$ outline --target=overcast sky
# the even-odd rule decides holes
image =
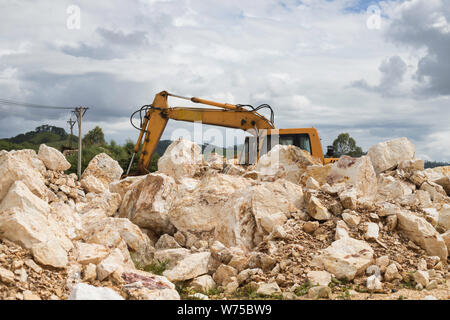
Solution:
[[[430,160],[450,161],[450,0],[372,1],[344,0],[279,0],[213,0],[43,1],[24,1],[0,0],[0,98],[33,103],[74,107],[81,105],[90,107],[85,119],[85,132],[97,125],[102,126],[107,139],[122,143],[128,138],[136,141],[138,133],[129,123],[129,115],[142,105],[151,103],[156,93],[163,90],[186,96],[198,96],[217,101],[257,105],[267,102],[274,108],[277,128],[318,127],[324,149],[341,132],[349,132],[365,150],[375,143],[406,135],[416,146],[417,157]],[[42,110],[0,106],[0,137],[9,137],[31,130],[43,123],[65,127],[70,115],[68,111]],[[163,138],[169,138],[176,128],[192,129],[192,124],[170,121]],[[73,28],[76,24],[71,5],[80,8],[80,29]],[[189,106],[182,100],[169,100],[171,106]]]

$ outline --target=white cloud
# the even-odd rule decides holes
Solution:
[[[366,25],[367,16],[364,9],[360,12],[344,10],[352,4],[357,5],[358,1],[336,0],[294,1],[275,2],[269,0],[253,1],[231,0],[225,1],[181,0],[173,1],[141,0],[112,3],[108,1],[78,1],[81,11],[81,30],[66,29],[66,8],[72,1],[44,1],[23,3],[5,0],[1,10],[6,13],[0,23],[0,97],[56,105],[87,105],[91,108],[86,115],[86,130],[96,125],[103,126],[107,138],[122,142],[127,138],[136,139],[137,133],[126,120],[132,111],[145,104],[151,103],[155,94],[162,90],[226,102],[258,105],[266,102],[274,108],[276,127],[318,127],[325,147],[341,132],[349,132],[366,151],[374,143],[401,135],[409,137],[423,156],[438,160],[450,160],[450,142],[448,136],[450,114],[447,96],[433,92],[419,98],[414,90],[418,83],[416,74],[424,79],[443,79],[434,77],[431,60],[425,65],[418,64],[428,53],[427,47],[441,53],[440,47],[423,38],[404,38],[427,25],[444,37],[448,29],[448,9],[443,9],[441,0],[384,1],[379,4],[383,11],[381,30],[369,30]],[[0,126],[0,136],[6,137],[34,129],[41,119],[63,123],[63,114],[46,113],[42,115],[0,109],[4,125]],[[362,78],[371,90],[349,89],[349,83]],[[165,138],[178,127],[192,129],[191,124],[169,122]],[[21,116],[26,120],[17,126],[7,125],[8,119]],[[191,105],[182,101],[172,100],[174,106]]]

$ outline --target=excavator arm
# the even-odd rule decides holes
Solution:
[[[134,153],[127,171],[128,174],[135,155],[143,144],[138,164],[138,174],[144,174],[148,172],[147,168],[150,164],[151,157],[155,150],[169,119],[190,122],[200,122],[203,124],[214,125],[245,130],[254,129],[275,129],[273,122],[264,117],[255,110],[248,110],[239,105],[228,104],[215,102],[198,98],[189,98],[173,95],[163,91],[156,95],[152,105],[146,107],[146,113],[141,124],[139,137],[134,149]],[[172,96],[183,99],[187,99],[193,102],[217,107],[222,109],[195,108],[185,107],[176,107],[172,108],[168,106],[168,96]]]

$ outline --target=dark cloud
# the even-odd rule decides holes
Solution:
[[[120,46],[138,46],[148,44],[147,33],[143,31],[138,31],[132,32],[127,34],[120,30],[110,30],[103,28],[98,28],[97,31],[108,43]]]
[[[76,46],[62,46],[61,49],[63,53],[77,57],[86,57],[98,60],[107,60],[121,58],[132,52],[134,48],[146,45],[149,43],[146,32],[142,31],[137,31],[129,33],[125,33],[120,30],[111,30],[103,28],[97,28],[96,32],[100,35],[103,40],[102,44],[94,45],[90,45],[83,42],[78,43]]]
[[[402,4],[400,17],[392,22],[386,33],[388,39],[398,44],[409,46],[416,49],[426,48],[426,53],[420,60],[417,67],[416,78],[420,83],[417,88],[417,92],[429,95],[450,95],[450,62],[449,58],[450,48],[450,10],[447,1],[419,1],[408,1]]]
[[[64,53],[76,57],[87,57],[92,59],[101,60],[108,60],[122,57],[124,53],[123,52],[119,52],[112,47],[107,46],[103,45],[96,47],[88,45],[82,42],[77,45],[79,46],[63,46],[60,50]]]
[[[355,81],[350,84],[350,87],[365,89],[366,90],[379,93],[386,96],[394,96],[398,94],[397,89],[400,83],[402,83],[404,77],[407,70],[407,66],[401,57],[397,56],[393,56],[388,59],[383,61],[379,66],[379,70],[381,74],[381,79],[379,85],[372,85],[368,84],[366,80],[362,79]]]
[[[113,74],[107,73],[94,72],[79,74],[58,74],[47,72],[34,72],[22,74],[20,78],[23,88],[30,93],[26,98],[27,101],[32,101],[47,104],[72,107],[81,106],[86,106],[90,108],[87,115],[90,121],[104,121],[129,116],[131,112],[137,109],[144,104],[152,102],[154,93],[148,84],[122,79]],[[27,120],[35,120],[41,118],[57,119],[68,112],[66,111],[39,109],[28,109],[12,107],[3,107],[4,110],[0,109],[0,113],[7,112],[9,116],[20,116]]]

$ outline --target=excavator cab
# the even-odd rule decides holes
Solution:
[[[314,128],[297,128],[293,129],[282,129],[266,130],[261,134],[246,137],[239,161],[239,164],[244,165],[256,164],[258,158],[262,156],[271,150],[276,144],[285,145],[294,145],[308,152],[313,156],[319,159],[324,164],[335,162],[338,159],[332,158],[324,158],[320,139],[317,130]]]

